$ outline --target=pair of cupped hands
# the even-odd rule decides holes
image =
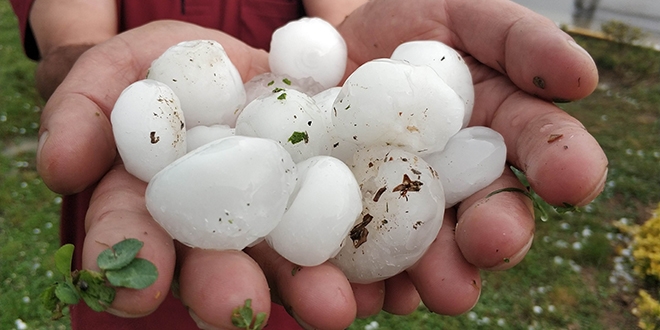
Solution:
[[[340,270],[329,263],[302,269],[292,276],[293,265],[263,243],[243,251],[215,251],[187,248],[175,242],[151,217],[144,204],[145,184],[126,172],[116,151],[109,119],[114,103],[125,86],[145,77],[151,62],[169,47],[183,40],[210,39],[220,41],[245,81],[268,70],[267,52],[253,48],[221,32],[175,21],[160,21],[121,34],[85,52],[44,107],[37,160],[39,172],[50,189],[63,194],[76,193],[96,185],[85,223],[87,234],[83,250],[83,268],[96,269],[96,256],[109,246],[131,236],[145,242],[139,256],[155,264],[160,274],[156,282],[144,290],[119,289],[109,311],[120,316],[137,316],[150,313],[162,302],[178,269],[179,298],[206,325],[220,328],[231,327],[231,311],[251,298],[254,312],[269,312],[271,299],[287,307],[299,323],[312,328],[344,329],[356,318],[372,315],[382,310],[397,314],[411,313],[422,302],[435,313],[457,315],[476,305],[481,289],[479,270],[505,270],[521,262],[533,242],[535,224],[532,203],[524,194],[509,192],[487,195],[502,188],[525,188],[508,168],[494,183],[446,211],[442,230],[421,260],[405,272],[387,280],[370,284],[350,284]],[[348,44],[349,56],[346,76],[365,61],[388,56],[402,41],[434,39],[444,42],[462,53],[473,75],[476,99],[470,126],[489,126],[503,135],[508,149],[507,162],[525,172],[532,189],[551,205],[586,205],[602,190],[607,172],[607,159],[598,144],[580,122],[552,104],[587,97],[599,82],[596,66],[590,56],[552,22],[510,1],[421,0],[417,1],[373,0],[351,14],[338,28]]]

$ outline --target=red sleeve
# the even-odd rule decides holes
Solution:
[[[18,19],[20,35],[25,53],[30,58],[34,60],[39,60],[40,56],[38,48],[28,21],[29,15],[33,0],[10,0],[14,12]]]
[[[155,20],[170,19],[184,21],[206,27],[220,30],[237,38],[254,47],[268,50],[270,43],[270,38],[274,30],[282,26],[288,22],[304,16],[304,8],[301,0],[139,0],[118,0],[119,8],[119,31],[128,30]]]

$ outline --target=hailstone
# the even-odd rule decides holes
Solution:
[[[279,75],[271,72],[267,72],[258,75],[249,80],[245,85],[246,95],[246,104],[261,96],[269,94],[276,89],[294,89],[311,96],[316,94],[324,90],[323,86],[311,78],[306,78],[300,79],[294,78],[288,75]]]
[[[218,42],[210,40],[195,40],[182,42],[169,48],[151,64],[147,77],[160,81],[170,86],[180,99],[187,123],[190,128],[199,125],[209,126],[219,124],[233,126],[238,114],[245,103],[246,95],[242,79],[238,71],[229,58],[224,49]]]
[[[290,199],[290,204],[281,221],[265,239],[281,256],[300,266],[313,266],[321,264],[336,254],[362,208],[361,195],[358,183],[348,167],[338,159],[327,156],[316,156],[297,164],[298,174],[297,187]]]
[[[172,90],[166,85],[157,81],[148,79],[135,82],[123,90],[116,102],[111,113],[111,122],[116,145],[127,171],[143,181],[147,182],[159,171],[186,153],[186,133],[184,116],[181,110],[179,100]]]
[[[292,89],[276,89],[268,95],[256,99],[246,106],[238,118],[235,131],[237,135],[252,136],[273,139],[282,145],[291,155],[296,163],[313,156],[330,154],[330,139],[327,134],[330,124],[321,113],[318,107],[310,96]]]
[[[370,283],[393,276],[413,265],[424,253],[435,239],[441,227],[445,206],[444,192],[437,173],[420,156],[392,147],[361,148],[356,154],[352,170],[360,186],[363,200],[363,209],[339,252],[331,261],[340,268],[352,283]]]
[[[240,250],[268,234],[279,222],[286,208],[289,197],[296,185],[296,167],[288,153],[277,143],[271,140],[251,137],[233,136],[217,140],[200,147],[180,158],[155,175],[148,185],[145,196],[147,209],[154,218],[172,237],[189,246],[207,249],[225,250],[230,249]]]
[[[427,66],[416,66],[400,61],[385,59],[378,59],[366,63],[361,66],[346,79],[333,107],[333,124],[338,136],[346,140],[352,140],[360,146],[381,145],[393,145],[412,152],[425,153],[441,150],[451,136],[458,132],[462,125],[465,105],[461,99],[438,75],[434,70]]]
[[[352,164],[352,159],[354,154],[359,147],[353,139],[345,139],[337,134],[336,131],[332,125],[328,135],[331,141],[332,147],[330,155],[341,160],[348,165]],[[315,101],[322,113],[329,122],[332,123],[333,111],[332,111],[334,102],[341,91],[341,87],[332,87],[313,96],[314,101]]]
[[[200,125],[187,130],[186,135],[187,153],[199,147],[212,141],[220,139],[226,137],[235,135],[234,129],[226,125],[218,125],[206,126]]]
[[[487,186],[502,175],[506,160],[506,147],[503,137],[497,132],[487,127],[473,126],[461,130],[450,139],[443,151],[423,156],[425,160],[437,171],[442,174],[440,178],[444,189],[447,207],[452,206]]]
[[[331,24],[320,18],[305,17],[288,23],[274,32],[271,40],[269,58],[269,65],[273,73],[280,74],[286,74],[301,79],[310,77],[319,83],[325,88],[336,86],[342,79],[346,69],[347,57],[347,46],[343,38]]]
[[[453,48],[441,42],[432,40],[417,40],[403,43],[396,48],[391,56],[391,59],[402,60],[415,65],[428,65],[459,95],[464,102],[465,106],[465,113],[463,123],[463,127],[467,126],[470,120],[474,104],[474,92],[473,83],[470,71],[462,56]]]

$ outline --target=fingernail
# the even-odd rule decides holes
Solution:
[[[581,201],[576,204],[576,206],[584,206],[588,204],[596,198],[604,189],[607,178],[608,173],[608,169],[606,168],[604,173],[599,182],[595,187],[595,189],[587,196]]]
[[[579,51],[588,57],[591,61],[595,63],[590,53],[587,51],[581,46],[574,41],[576,40],[570,39],[569,38],[568,43],[569,45],[575,49]]]
[[[124,318],[134,318],[137,316],[133,315],[132,315],[122,311],[114,309],[115,308],[107,308],[106,311],[107,312],[113,315]]]
[[[525,256],[530,249],[532,245],[534,238],[534,234],[532,234],[530,238],[526,244],[517,252],[513,255],[507,258],[504,258],[501,263],[495,266],[486,270],[494,271],[505,270],[510,268],[519,263]]]
[[[210,325],[205,322],[199,317],[197,315],[193,310],[189,308],[188,310],[189,314],[191,317],[195,322],[199,329],[208,330],[215,330],[220,328],[218,328]]]
[[[301,327],[306,330],[315,330],[316,328],[308,324],[298,317],[295,313],[291,313],[292,316]]]
[[[36,153],[37,162],[39,162],[41,152],[44,145],[49,135],[49,131],[45,130],[40,136],[38,141],[37,154]]]

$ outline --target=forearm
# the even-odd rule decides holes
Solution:
[[[81,44],[77,45],[67,45],[59,47],[47,54],[44,54],[42,58],[39,62],[35,74],[36,86],[39,93],[45,100],[49,99],[52,94],[64,79],[76,61],[85,51],[94,46],[91,44]]]

